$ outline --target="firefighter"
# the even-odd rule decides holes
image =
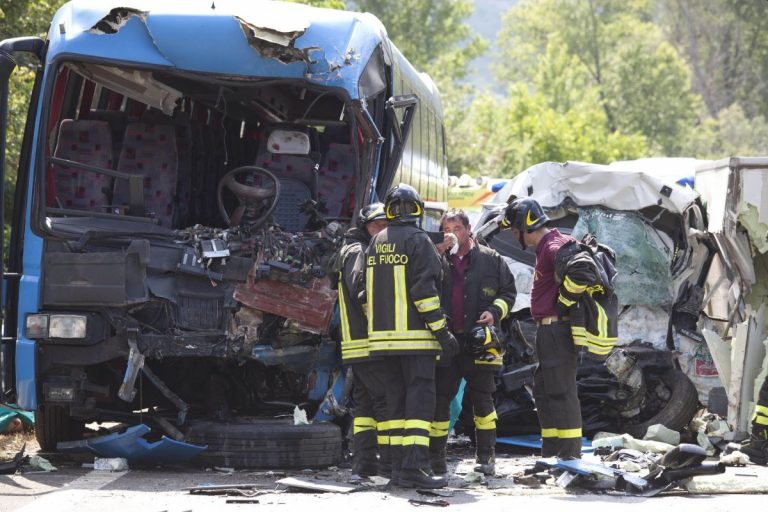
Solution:
[[[561,287],[556,276],[555,267],[557,254],[563,246],[577,242],[573,237],[561,233],[555,228],[548,228],[549,219],[537,201],[531,198],[515,199],[506,209],[501,222],[502,228],[509,228],[523,248],[534,246],[536,253],[533,287],[531,293],[531,314],[538,325],[536,340],[536,348],[539,364],[534,375],[534,386],[533,393],[541,429],[542,443],[541,456],[546,457],[554,456],[564,459],[575,459],[581,457],[582,420],[576,382],[578,353],[571,330],[570,316],[558,312],[558,298],[561,294]],[[566,276],[563,283],[564,288],[585,290],[596,276],[585,271],[575,282]],[[573,272],[584,270],[580,267]]]
[[[339,267],[339,284],[338,288],[340,317],[341,351],[342,363],[351,366],[352,382],[352,400],[354,404],[352,447],[352,473],[364,478],[378,474],[377,443],[377,424],[385,416],[384,384],[376,379],[382,375],[377,366],[382,363],[370,357],[365,312],[356,298],[355,290],[364,270],[364,254],[372,237],[387,226],[383,203],[373,203],[361,209],[357,220],[358,226],[345,232],[345,244],[341,249],[337,263]],[[381,446],[379,450],[383,466],[389,463],[388,446]]]
[[[747,444],[742,447],[741,451],[749,456],[751,461],[756,464],[764,465],[768,464],[768,377],[766,377],[761,386],[755,409],[755,413],[752,422],[752,430],[750,438]]]
[[[501,321],[507,317],[514,304],[516,293],[514,281],[508,266],[496,251],[477,242],[472,235],[469,219],[463,210],[451,209],[441,218],[441,227],[450,242],[438,245],[438,250],[445,250],[443,255],[444,273],[441,302],[450,318],[449,328],[459,341],[463,351],[453,358],[441,358],[436,371],[437,400],[434,420],[430,433],[430,461],[433,471],[439,475],[447,472],[446,451],[450,414],[450,403],[457,392],[462,378],[466,380],[466,391],[472,403],[475,431],[477,471],[490,476],[495,474],[496,411],[494,407],[495,373],[502,365],[502,349],[497,334]]]
[[[372,238],[366,253],[365,291],[358,296],[366,302],[370,353],[383,358],[387,416],[379,431],[381,442],[389,442],[392,461],[391,483],[403,487],[439,488],[445,485],[445,479],[433,475],[429,463],[429,433],[435,406],[435,356],[450,358],[458,351],[458,343],[448,329],[447,321],[440,305],[439,290],[442,268],[437,250],[425,232],[417,226],[425,208],[417,192],[411,186],[400,184],[388,192],[384,203],[388,226]]]

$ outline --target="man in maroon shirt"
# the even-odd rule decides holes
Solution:
[[[466,392],[472,403],[475,431],[477,470],[489,476],[495,474],[496,413],[494,405],[495,374],[502,366],[502,351],[495,333],[514,306],[516,294],[514,279],[506,263],[496,251],[477,242],[472,234],[469,218],[463,210],[451,209],[441,218],[441,227],[446,235],[446,243],[436,246],[443,257],[444,272],[440,302],[450,316],[450,330],[462,344],[463,350],[453,357],[441,357],[436,369],[436,405],[434,419],[430,431],[430,464],[435,474],[447,473],[446,447],[450,422],[450,404],[459,389],[462,377],[467,381]]]
[[[562,246],[573,239],[554,228],[548,228],[549,219],[537,201],[531,198],[522,198],[514,201],[507,207],[501,223],[503,228],[509,228],[523,247],[532,246],[536,251],[533,287],[531,293],[531,314],[538,325],[536,344],[539,365],[534,376],[534,395],[542,436],[542,456],[547,457],[555,456],[564,459],[580,458],[582,430],[581,411],[576,385],[577,351],[572,335],[568,316],[558,316],[557,303],[560,286],[555,274],[555,257]]]

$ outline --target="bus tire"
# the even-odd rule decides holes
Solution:
[[[625,425],[625,431],[637,439],[642,439],[651,425],[661,424],[674,431],[680,431],[687,426],[697,411],[699,406],[698,394],[694,384],[685,373],[677,369],[670,369],[661,375],[661,381],[667,386],[671,395],[665,406],[655,415],[642,423]]]
[[[42,452],[56,452],[57,442],[77,440],[81,434],[81,429],[78,429],[79,423],[72,419],[65,407],[53,405],[40,405],[35,414],[35,423],[34,430],[36,439]]]
[[[209,447],[194,460],[207,466],[220,466],[244,468],[287,469],[322,468],[337,464],[342,460],[342,440],[341,429],[333,423],[320,423],[305,425],[293,425],[292,420],[241,417],[228,422],[201,420],[191,422],[184,441]]]

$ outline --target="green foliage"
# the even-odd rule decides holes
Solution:
[[[468,0],[403,0],[396,2],[376,0],[354,0],[351,4],[354,9],[376,15],[384,25],[390,38],[416,68],[429,73],[441,87],[446,82],[460,80],[466,76],[469,61],[478,56],[486,49],[487,43],[477,35],[473,35],[465,21],[472,12],[472,2]]]
[[[719,112],[717,118],[707,118],[697,126],[691,130],[687,138],[683,143],[682,154],[693,155],[699,158],[710,159],[718,159],[730,156],[755,156],[768,154],[768,122],[763,116],[747,117],[742,107],[736,103]]]
[[[597,92],[597,102],[604,111],[606,127],[610,133],[638,133],[646,139],[648,150],[653,153],[672,154],[679,150],[679,141],[694,119],[696,98],[690,91],[687,68],[674,49],[664,41],[658,28],[651,21],[652,7],[647,0],[528,0],[518,4],[505,15],[499,42],[500,50],[495,70],[501,80],[527,83],[549,98],[552,107],[564,114],[574,105],[574,101],[586,86]]]
[[[5,217],[7,221],[11,218],[20,151],[32,87],[34,80],[37,63],[24,56],[19,56],[18,66],[11,77],[9,84],[9,106],[5,170],[5,192],[3,205]],[[44,36],[55,11],[63,4],[65,0],[0,0],[0,40],[13,37],[36,35]]]
[[[300,3],[310,5],[315,7],[319,7],[335,9],[343,10],[347,8],[343,0],[286,0],[295,3]]]
[[[660,14],[658,20],[667,38],[684,57],[692,72],[694,91],[701,95],[709,115],[716,118],[725,107],[739,103],[748,117],[757,115],[768,116],[768,33],[765,29],[765,20],[768,15],[768,2],[757,0],[746,1],[738,0],[658,0]]]
[[[614,160],[638,158],[647,152],[644,136],[637,134],[626,134],[607,131],[604,112],[598,105],[595,91],[582,90],[583,98],[564,111],[552,107],[549,97],[539,92],[531,93],[522,83],[510,88],[508,98],[503,100],[487,95],[478,96],[472,103],[464,123],[456,131],[457,140],[468,142],[452,145],[454,167],[452,173],[482,174],[497,177],[511,177],[527,167],[543,161],[558,161],[575,160],[602,163],[608,163]]]

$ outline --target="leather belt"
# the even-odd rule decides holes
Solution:
[[[571,318],[567,316],[560,318],[556,316],[548,316],[537,320],[537,325],[550,325],[555,323],[564,322],[569,322]]]

